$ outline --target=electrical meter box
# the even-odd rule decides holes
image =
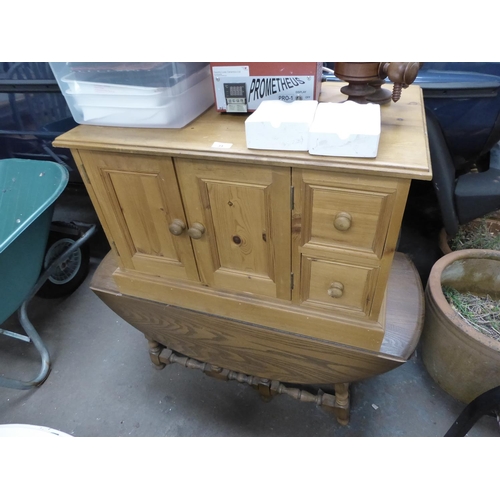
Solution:
[[[255,111],[261,102],[268,100],[279,100],[285,102],[293,102],[299,100],[318,100],[320,92],[323,63],[305,62],[279,62],[233,63],[210,62],[212,75],[216,107],[217,111],[231,113],[245,113]]]

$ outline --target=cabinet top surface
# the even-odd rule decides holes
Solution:
[[[246,148],[245,123],[246,115],[220,114],[212,107],[195,120],[181,129],[163,129],[125,128],[81,125],[58,137],[54,143],[56,147],[150,154],[166,154],[179,157],[188,157],[289,167],[295,167],[365,173],[407,178],[431,179],[432,175],[422,92],[418,86],[412,85],[403,91],[401,99],[397,103],[381,106],[382,126],[377,158],[358,158],[313,156],[306,152],[256,150]],[[345,83],[327,82],[322,84],[320,102],[342,102],[347,98],[339,90]],[[215,147],[213,143],[222,143],[231,146],[226,148]]]

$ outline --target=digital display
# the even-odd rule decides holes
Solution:
[[[246,87],[245,83],[225,83],[224,86],[225,97],[227,98],[229,97],[246,98]]]
[[[244,85],[238,85],[236,86],[231,86],[230,89],[230,95],[235,97],[239,97],[243,95],[244,95],[245,89],[244,90]]]

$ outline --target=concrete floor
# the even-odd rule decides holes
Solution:
[[[85,283],[73,294],[63,299],[43,299],[35,297],[30,306],[30,318],[40,333],[51,355],[52,371],[46,382],[38,389],[19,391],[0,387],[0,424],[15,423],[35,424],[54,428],[76,436],[399,436],[443,436],[465,406],[440,390],[427,373],[418,351],[405,365],[385,374],[351,385],[352,406],[350,423],[345,427],[315,405],[296,401],[287,396],[278,396],[268,403],[263,402],[255,390],[236,382],[223,382],[207,377],[200,372],[175,365],[160,371],[153,369],[143,335],[116,315],[90,291],[88,284],[108,246],[101,234],[93,240],[90,274]],[[409,201],[399,247],[413,259],[425,283],[432,264],[437,258],[435,212],[432,200],[421,203],[430,191],[417,185]],[[35,375],[38,359],[33,346],[0,335],[0,373],[12,377],[29,377]],[[91,222],[95,217],[86,196],[78,190],[69,190],[61,200],[55,217],[64,213],[64,220],[76,219]],[[499,426],[493,417],[485,416],[469,431],[469,436],[494,437],[499,436]],[[18,331],[17,320],[14,316],[3,327]],[[415,216],[412,207],[418,207],[420,214]]]

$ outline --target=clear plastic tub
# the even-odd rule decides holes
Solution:
[[[214,100],[209,63],[49,63],[76,122],[83,124],[129,127],[179,128],[189,123],[212,105]]]
[[[76,106],[80,106],[84,112],[87,107],[94,107],[98,106],[103,107],[141,108],[145,107],[160,106],[168,104],[168,101],[172,99],[172,95],[163,89],[155,89],[155,91],[148,94],[122,94],[88,93],[76,92],[70,89],[66,91],[65,98],[72,100]]]

